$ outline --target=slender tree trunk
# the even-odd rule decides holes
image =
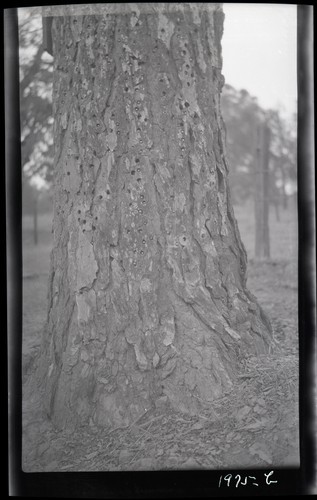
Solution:
[[[256,159],[256,169],[254,194],[255,198],[255,258],[270,258],[269,220],[269,152],[270,130],[266,123],[258,127],[257,142],[258,143]]]
[[[220,110],[220,92],[223,84],[220,40],[223,28],[223,14],[219,4],[125,4],[126,13],[113,14],[55,17],[53,21],[54,60],[55,178],[54,247],[52,251],[48,316],[40,375],[45,385],[46,408],[56,425],[70,427],[80,423],[124,425],[138,418],[164,393],[173,405],[185,411],[198,412],[201,402],[210,402],[232,386],[242,353],[264,353],[270,341],[270,326],[254,297],[246,290],[246,253],[241,241],[229,196],[223,125]]]
[[[277,194],[276,197],[274,199],[274,204],[276,220],[278,222],[280,222],[279,204],[279,200]]]
[[[284,210],[287,210],[288,206],[288,199],[285,187],[286,186],[286,182],[285,167],[283,163],[282,166],[281,170],[282,176],[282,205]]]
[[[38,194],[36,193],[34,193],[33,202],[33,239],[34,245],[37,245],[38,243]]]

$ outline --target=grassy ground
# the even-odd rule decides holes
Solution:
[[[58,433],[45,421],[35,414],[31,383],[31,375],[34,370],[34,360],[41,341],[41,333],[46,316],[47,298],[47,284],[51,243],[51,222],[49,216],[40,216],[39,221],[39,241],[37,247],[33,245],[32,218],[24,217],[23,224],[23,379],[25,389],[24,408],[24,471],[77,470],[122,470],[190,468],[217,468],[294,465],[298,462],[298,344],[297,317],[297,221],[295,208],[280,213],[280,221],[276,220],[275,213],[270,214],[271,260],[258,262],[254,260],[254,225],[252,204],[235,210],[242,238],[249,256],[248,277],[248,287],[259,301],[271,320],[276,342],[274,350],[267,356],[260,358],[249,358],[241,370],[233,391],[225,395],[203,414],[195,418],[173,412],[164,402],[158,403],[158,407],[151,410],[136,424],[125,431],[119,430],[110,432],[91,427],[81,434],[80,440]]]

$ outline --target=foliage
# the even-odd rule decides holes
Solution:
[[[277,110],[271,110],[268,117],[271,130],[271,149],[270,153],[271,157],[271,176],[273,189],[272,196],[274,202],[274,196],[282,199],[283,206],[286,208],[287,198],[287,194],[293,194],[296,190],[297,169],[296,168],[297,161],[296,122],[296,114],[288,122],[282,118]]]
[[[27,177],[22,171],[22,209],[23,215],[27,215],[34,214],[35,209],[39,214],[51,213],[52,207],[52,190],[48,189],[41,189],[38,184],[34,182],[34,179]]]
[[[49,187],[52,179],[53,149],[52,126],[53,122],[52,109],[52,58],[44,52],[42,41],[42,30],[41,17],[33,14],[27,9],[19,9],[19,46],[20,68],[20,104],[21,138],[22,166],[26,179],[33,180],[33,185],[40,187]]]
[[[256,147],[256,135],[257,127],[266,120],[271,130],[270,159],[270,202],[277,203],[288,194],[293,193],[296,189],[296,115],[289,120],[284,119],[278,110],[266,111],[260,107],[256,98],[252,96],[245,90],[238,90],[229,85],[225,85],[222,94],[222,110],[227,132],[227,151],[230,168],[230,182],[233,198],[236,203],[240,203],[254,195],[254,174]]]

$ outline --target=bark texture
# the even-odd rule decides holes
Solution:
[[[53,21],[54,60],[55,180],[54,248],[52,252],[48,320],[45,335],[42,375],[45,385],[47,410],[58,426],[67,427],[93,422],[102,425],[126,425],[146,412],[160,395],[166,394],[173,405],[183,410],[197,412],[201,402],[210,402],[231,386],[243,353],[265,352],[270,340],[270,327],[259,306],[246,288],[246,253],[241,241],[229,197],[223,126],[220,108],[220,94],[224,81],[221,71],[221,40],[224,16],[219,4],[145,4],[148,11],[142,12],[142,4],[125,4],[125,13],[55,17]]]

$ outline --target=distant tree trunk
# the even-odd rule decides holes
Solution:
[[[273,170],[273,175],[270,176],[269,183],[269,194],[270,192],[269,199],[269,204],[273,204],[275,213],[276,221],[279,222],[280,220],[279,206],[280,202],[280,191],[278,187],[276,185],[276,175],[275,177],[274,172]],[[276,168],[276,162],[274,162],[274,171]]]
[[[255,299],[246,288],[246,253],[241,241],[229,196],[223,126],[220,109],[220,92],[223,84],[220,40],[223,29],[223,14],[219,4],[191,4],[145,4],[143,13],[140,4],[118,4],[126,13],[113,15],[110,10],[102,15],[55,17],[53,21],[54,60],[55,178],[54,247],[51,258],[49,306],[40,375],[45,384],[46,409],[57,426],[71,428],[77,424],[94,422],[100,425],[125,425],[142,415],[161,394],[166,394],[174,406],[185,411],[198,412],[201,402],[210,402],[231,387],[237,372],[241,354],[266,352],[271,336],[270,325]]]
[[[255,187],[254,191],[255,201],[255,258],[270,258],[269,220],[269,154],[270,130],[266,123],[258,127],[257,142],[257,153],[255,162],[256,164]]]
[[[36,192],[34,192],[33,199],[33,239],[34,245],[37,245],[38,243],[38,193]]]
[[[278,222],[280,222],[279,204],[279,201],[276,197],[274,200],[274,204],[276,220]]]
[[[288,199],[286,191],[286,179],[285,170],[285,166],[283,163],[281,168],[282,178],[282,201],[283,209],[286,210],[287,210],[288,206]]]

